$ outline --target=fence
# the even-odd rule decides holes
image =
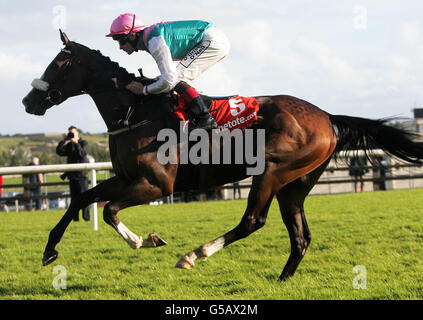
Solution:
[[[111,162],[106,162],[96,163],[90,162],[92,163],[69,164],[55,165],[24,166],[16,167],[0,168],[0,175],[24,174],[39,173],[50,173],[54,172],[75,171],[91,171],[91,187],[97,186],[97,177],[96,175],[98,170],[108,170],[112,169]],[[93,228],[94,230],[98,230],[97,207],[97,203],[92,204]],[[26,197],[15,197],[15,200],[19,201],[19,199],[26,200]],[[45,184],[48,185],[53,185],[51,184]]]
[[[92,162],[90,163],[54,165],[24,166],[18,167],[0,168],[0,175],[11,175],[18,174],[20,175],[32,173],[49,173],[69,171],[91,171],[91,188],[97,184],[97,171],[112,170],[112,166],[111,162],[106,162],[96,163]],[[373,173],[371,177],[364,175],[363,183],[385,183],[391,181],[411,181],[408,187],[423,187],[423,170],[421,166],[407,164],[395,163],[384,166],[385,170],[391,173],[384,176],[377,176]],[[375,172],[381,167],[365,166],[350,167],[346,166],[335,167],[334,164],[330,164],[316,185],[324,186],[323,185],[329,186],[328,191],[329,194],[342,192],[342,190],[337,192],[331,191],[331,185],[353,184],[355,180],[347,175],[336,175],[336,172],[346,171],[356,168],[365,169]],[[226,185],[218,188],[215,190],[226,192],[225,199],[235,198],[235,188],[243,190],[244,194],[241,198],[245,197],[245,192],[251,187],[251,180],[245,180],[236,187],[233,185]],[[93,220],[93,229],[98,230],[97,211],[97,203],[92,204]],[[37,197],[32,197],[32,199],[40,198],[47,199],[54,199],[58,197],[57,195],[48,195],[45,189],[45,194]],[[43,183],[42,186],[68,185],[64,182],[56,182],[54,183]],[[11,197],[16,201],[28,201],[30,198],[23,196]],[[15,187],[24,187],[23,183],[14,185],[6,185],[2,188]],[[409,173],[392,174],[392,171],[400,172],[407,169]],[[168,203],[173,203],[173,196],[168,197]],[[229,197],[230,190],[233,190],[233,196]],[[419,179],[420,183],[415,183],[415,179]],[[393,185],[389,189],[397,189]],[[9,198],[1,198],[4,200]]]
[[[383,168],[384,174],[381,173],[381,167],[375,166],[359,166],[355,167],[343,166],[339,166],[335,167],[335,163],[331,163],[324,172],[310,193],[310,195],[323,195],[355,192],[354,187],[355,183],[359,183],[363,182],[365,191],[392,190],[419,188],[423,188],[423,167],[418,165],[413,165],[394,163],[396,164],[387,165]],[[227,186],[224,188],[227,197],[234,199],[235,197],[234,193],[237,188],[241,189],[241,198],[247,197],[251,183],[251,178],[239,182],[239,186]],[[356,180],[348,174],[350,169],[365,169],[369,171],[363,177],[363,179]]]

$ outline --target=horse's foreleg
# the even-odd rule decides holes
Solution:
[[[273,179],[272,175],[266,175],[264,176],[257,176],[253,178],[253,183],[249,195],[247,208],[241,221],[240,224],[230,231],[223,235],[203,245],[181,257],[175,266],[176,268],[191,269],[194,265],[196,259],[205,259],[221,249],[238,240],[246,237],[255,231],[264,226],[269,208],[273,198],[275,185],[279,183]]]
[[[119,220],[117,216],[118,211],[133,206],[138,205],[144,202],[137,200],[139,201],[116,201],[110,202],[104,207],[103,214],[103,218],[106,223],[113,227],[122,238],[128,243],[131,248],[136,249],[143,247],[144,248],[148,248],[161,246],[167,244],[160,236],[155,233],[150,233],[148,238],[144,239],[140,236],[138,236],[134,233]]]
[[[80,210],[95,202],[110,200],[113,196],[113,191],[121,186],[122,182],[115,177],[101,183],[95,187],[80,194],[72,200],[68,209],[57,225],[51,230],[42,260],[44,266],[49,264],[57,258],[58,253],[55,249],[56,246],[60,241],[65,231],[75,214]]]
[[[150,233],[148,237],[144,239],[134,233],[118,219],[117,215],[120,210],[133,206],[145,204],[164,195],[164,187],[150,184],[148,180],[142,177],[140,180],[117,191],[114,200],[109,202],[104,208],[103,213],[103,218],[106,223],[113,227],[116,231],[129,245],[132,249],[143,248],[148,248],[161,246],[167,244],[162,238],[155,233]],[[165,192],[170,192],[173,190],[165,190]]]

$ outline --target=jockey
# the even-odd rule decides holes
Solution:
[[[125,87],[135,94],[157,94],[174,90],[183,98],[194,118],[191,122],[195,128],[212,129],[218,127],[215,120],[210,114],[207,107],[199,94],[190,84],[200,75],[227,55],[230,47],[229,42],[224,33],[208,22],[199,20],[185,21],[163,22],[146,27],[140,18],[130,13],[120,15],[114,20],[107,36],[119,42],[119,48],[129,54],[139,50],[149,52],[156,62],[161,73],[154,83],[145,86],[139,82],[133,81]],[[177,65],[173,61],[178,61]]]

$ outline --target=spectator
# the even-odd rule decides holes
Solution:
[[[373,168],[373,177],[375,180],[373,184],[374,191],[383,190],[387,190],[387,186],[388,182],[386,179],[387,176],[390,175],[389,171],[386,166],[389,166],[390,162],[388,157],[380,156],[376,158],[378,159],[378,160],[382,166],[377,168]]]
[[[360,192],[364,192],[364,175],[369,171],[363,167],[367,166],[367,161],[365,157],[362,157],[354,156],[350,158],[350,164],[349,174],[354,180],[354,188],[355,192],[358,192],[358,184],[360,184]]]
[[[6,212],[8,212],[8,208],[7,205],[2,203],[1,200],[3,191],[3,187],[2,189],[1,186],[3,186],[3,177],[1,174],[0,177],[0,208]]]
[[[237,181],[233,183],[233,198],[235,201],[236,197],[236,193],[238,193],[238,199],[241,199],[241,191],[239,183],[239,181]]]
[[[40,173],[32,173],[28,175],[27,176],[27,182],[29,185],[28,189],[29,193],[29,197],[31,197],[30,201],[29,202],[29,210],[32,211],[33,209],[33,201],[35,201],[35,209],[37,210],[41,210],[42,206],[41,191],[41,185],[43,182],[43,175]],[[34,157],[31,162],[27,165],[30,166],[38,166],[39,164],[39,159],[38,157]],[[33,200],[32,197],[39,197]]]
[[[221,188],[216,188],[215,191],[215,200],[223,200],[224,196],[223,189]]]
[[[58,145],[55,152],[60,156],[67,156],[67,163],[85,163],[89,162],[87,157],[88,147],[88,142],[82,139],[79,135],[77,128],[71,125],[68,130],[68,134],[64,134],[64,139]],[[79,194],[87,190],[88,190],[88,176],[86,171],[72,171],[66,172],[61,176],[62,179],[69,178],[69,186],[72,200]],[[87,207],[82,209],[82,216],[85,221],[90,221],[90,216],[89,207]],[[79,212],[77,212],[73,219],[75,221],[79,221]]]

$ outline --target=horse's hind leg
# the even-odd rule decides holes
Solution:
[[[280,190],[276,196],[279,203],[281,214],[289,234],[291,246],[291,252],[288,260],[279,278],[282,281],[293,275],[305,254],[308,247],[311,241],[311,234],[306,219],[303,205],[306,197],[317,182],[330,160],[328,160],[315,170],[305,176],[298,179],[290,183]]]
[[[253,183],[249,195],[247,208],[241,221],[235,228],[223,235],[203,245],[181,257],[175,266],[176,268],[191,269],[194,265],[196,259],[204,259],[210,256],[224,247],[238,240],[246,237],[255,231],[264,226],[267,216],[268,211],[276,190],[280,189],[279,181],[270,174],[265,174],[261,176],[255,176],[253,179]]]

